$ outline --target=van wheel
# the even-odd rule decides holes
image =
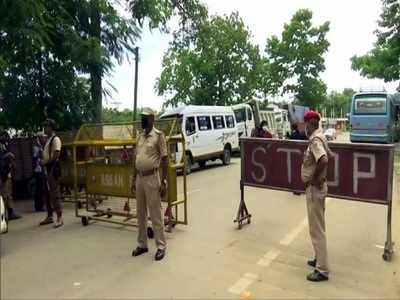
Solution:
[[[230,149],[226,147],[224,150],[222,158],[223,165],[229,165],[231,161],[231,153]]]
[[[186,154],[185,158],[186,160],[186,167],[185,171],[186,175],[187,175],[191,174],[192,170],[192,160],[189,154]]]
[[[198,163],[200,167],[201,168],[205,168],[206,164],[206,161],[199,161]]]

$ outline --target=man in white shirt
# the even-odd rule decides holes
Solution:
[[[62,145],[60,138],[55,134],[56,122],[51,119],[47,119],[44,124],[44,131],[48,138],[43,151],[43,164],[45,167],[46,178],[45,187],[45,201],[48,214],[47,218],[40,223],[40,225],[45,225],[53,223],[53,211],[55,211],[57,215],[57,219],[55,223],[54,227],[57,228],[63,225],[61,196],[60,191],[59,179],[61,175],[61,171],[59,162],[59,158]]]

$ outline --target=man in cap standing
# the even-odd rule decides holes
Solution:
[[[156,261],[162,260],[165,255],[166,245],[162,215],[161,200],[166,194],[167,175],[168,163],[168,155],[165,136],[162,132],[154,128],[154,112],[148,108],[142,110],[141,119],[143,132],[138,136],[136,146],[135,166],[136,170],[132,185],[132,190],[136,193],[138,224],[138,247],[132,252],[132,256],[138,256],[148,252],[147,237],[147,206],[155,233],[155,239],[157,250],[155,257]],[[161,180],[159,170],[161,167]]]
[[[57,228],[63,225],[61,196],[60,191],[59,179],[61,175],[59,160],[62,144],[60,138],[55,134],[56,122],[51,119],[47,119],[44,123],[44,131],[48,138],[48,139],[44,147],[43,156],[43,163],[45,167],[46,178],[45,187],[45,201],[48,215],[46,219],[41,222],[40,225],[45,225],[53,223],[53,211],[56,211],[57,219],[54,227]]]
[[[329,280],[329,272],[325,223],[325,200],[327,193],[327,185],[326,181],[329,149],[327,142],[319,126],[320,116],[316,111],[310,111],[305,114],[304,119],[306,126],[306,134],[309,140],[308,148],[305,153],[301,169],[301,177],[306,186],[306,195],[309,229],[311,239],[315,254],[315,258],[306,263],[315,268],[314,272],[307,276],[307,280],[316,282]]]

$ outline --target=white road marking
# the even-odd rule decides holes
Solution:
[[[287,246],[290,244],[291,244],[298,234],[302,232],[307,225],[307,218],[303,218],[305,219],[297,226],[291,231],[287,234],[285,236],[280,242],[281,245]]]
[[[255,281],[257,280],[258,276],[258,275],[251,273],[245,273],[235,284],[230,287],[228,291],[233,294],[239,295],[250,285]]]
[[[385,247],[381,245],[377,245],[376,243],[375,247],[381,249],[385,249]]]
[[[274,249],[270,250],[257,262],[257,266],[258,265],[266,267],[270,265],[281,253],[281,251]]]

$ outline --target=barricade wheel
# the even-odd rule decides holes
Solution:
[[[384,261],[391,261],[391,254],[387,251],[385,250],[384,254],[382,256]]]
[[[147,230],[147,235],[149,239],[153,239],[154,237],[154,232],[152,228],[150,227],[148,227]]]
[[[83,226],[88,226],[89,222],[88,218],[86,217],[82,217],[81,220]]]

